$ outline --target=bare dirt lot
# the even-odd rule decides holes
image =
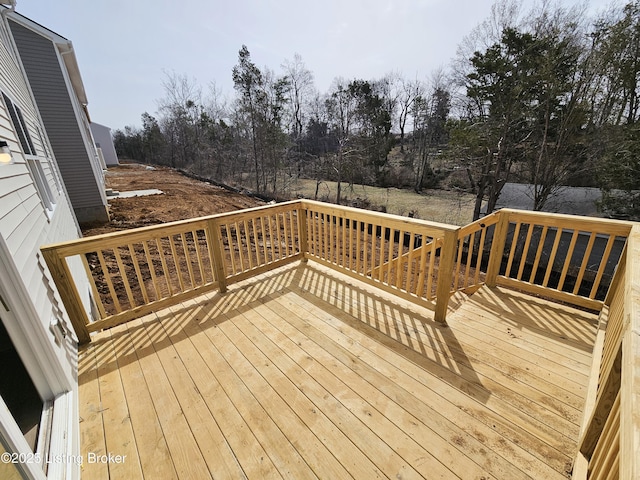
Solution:
[[[123,164],[108,169],[105,175],[107,188],[122,192],[138,190],[159,189],[164,194],[127,198],[109,197],[110,212],[112,221],[105,225],[83,225],[83,235],[89,236],[173,221],[199,217],[263,205],[263,201],[254,197],[233,192],[186,176],[172,169],[158,166],[150,167],[138,164]],[[423,194],[417,194],[413,191],[360,186],[349,186],[345,184],[343,188],[343,198],[349,205],[360,206],[363,202],[375,209],[382,207],[389,213],[407,216],[410,212],[417,218],[463,226],[472,220],[473,196],[469,194],[435,190],[430,190]],[[315,180],[298,180],[291,193],[313,199],[315,188]],[[333,200],[335,196],[335,182],[322,182],[319,200]]]
[[[263,205],[263,201],[252,197],[228,191],[222,188],[189,178],[172,169],[157,167],[148,171],[144,165],[132,164],[124,164],[117,167],[112,167],[105,173],[107,188],[122,192],[136,190],[158,189],[164,192],[163,194],[129,198],[109,198],[111,220],[110,224],[99,226],[83,226],[83,235],[88,236],[179,220],[197,217]]]

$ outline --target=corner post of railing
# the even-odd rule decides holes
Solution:
[[[307,263],[308,257],[308,242],[307,219],[307,208],[305,204],[299,200],[297,208],[297,214],[299,234],[299,242],[300,252],[302,255],[302,261]]]
[[[224,260],[224,243],[222,238],[220,221],[215,217],[211,217],[207,223],[208,236],[210,240],[209,246],[210,252],[210,256],[213,260],[213,265],[215,277],[218,283],[218,288],[221,294],[227,292],[227,285],[226,270]]]
[[[625,300],[624,304],[625,324],[622,342],[622,357],[620,395],[620,479],[635,479],[640,478],[640,266],[637,260],[640,256],[640,226],[633,226],[627,241],[627,257],[625,287]]]
[[[439,260],[437,284],[436,292],[435,321],[445,323],[449,299],[451,294],[451,287],[455,262],[455,258],[457,250],[458,234],[458,229],[453,230],[446,230],[444,233],[444,239]]]
[[[495,287],[500,269],[505,248],[509,225],[510,217],[508,210],[502,210],[497,213],[499,219],[494,231],[485,281],[485,284],[490,287]]]
[[[41,251],[46,262],[75,332],[80,345],[89,343],[91,340],[87,327],[89,320],[86,310],[85,310],[71,273],[65,258],[61,257],[55,247],[43,247]]]

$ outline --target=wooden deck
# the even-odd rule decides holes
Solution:
[[[383,478],[542,479],[567,478],[575,452],[590,367],[597,316],[505,289],[483,287],[466,301],[456,297],[446,326],[432,322],[432,313],[318,266],[295,264],[234,285],[224,294],[214,293],[98,334],[80,353],[79,378],[83,479],[325,478]],[[122,463],[88,463],[89,453],[126,456]]]

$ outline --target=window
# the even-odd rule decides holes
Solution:
[[[3,93],[3,97],[19,139],[24,152],[27,155],[36,155],[35,149],[25,123],[21,110]]]
[[[20,108],[9,99],[6,94],[2,93],[2,96],[9,112],[13,125],[25,155],[27,166],[34,181],[35,186],[43,205],[47,211],[52,212],[55,206],[55,200],[39,159]],[[38,135],[42,136],[38,127]],[[40,142],[44,145],[42,137]]]
[[[30,158],[26,157],[26,162],[29,169],[35,182],[35,185],[43,204],[48,211],[53,211],[55,204],[54,198],[47,181],[41,164],[39,160],[34,158]]]

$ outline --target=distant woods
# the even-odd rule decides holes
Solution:
[[[299,55],[284,61],[277,71],[254,64],[247,46],[242,46],[232,73],[235,94],[227,99],[212,82],[206,89],[185,76],[174,73],[164,75],[164,95],[154,116],[142,113],[142,127],[126,127],[113,135],[120,157],[185,169],[218,181],[238,185],[275,198],[288,197],[291,183],[299,177],[315,179],[318,186],[325,180],[338,181],[337,195],[329,200],[340,203],[343,185],[357,183],[420,190],[433,187],[462,189],[476,194],[475,218],[479,217],[483,201],[492,212],[506,181],[532,183],[534,208],[541,210],[550,196],[566,185],[599,186],[603,192],[603,211],[611,216],[640,220],[640,0],[621,6],[613,6],[597,18],[589,18],[582,7],[567,8],[545,1],[526,13],[517,1],[498,1],[492,8],[492,15],[461,40],[457,56],[448,67],[432,74],[428,80],[408,78],[394,71],[379,79],[335,79],[327,92],[318,92],[313,75]]]

